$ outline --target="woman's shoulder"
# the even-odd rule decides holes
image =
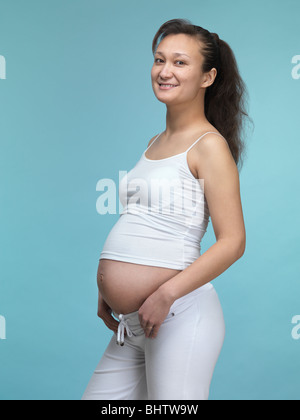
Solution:
[[[147,148],[151,145],[153,141],[157,138],[159,134],[157,134],[153,137],[152,137],[147,146]]]
[[[227,141],[225,137],[218,131],[217,130],[213,130],[205,133],[201,139],[200,143],[199,141],[199,146],[204,146],[201,148],[205,148],[208,150],[212,148],[219,147],[221,151],[223,147],[224,150],[224,146],[229,146]]]
[[[216,130],[212,130],[205,134],[192,150],[189,157],[190,161],[198,175],[199,178],[204,178],[208,176],[211,171],[217,170],[223,167],[230,167],[234,170],[233,166],[235,166],[233,157],[228,143],[225,137],[221,133]]]

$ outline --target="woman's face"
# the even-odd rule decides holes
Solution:
[[[201,70],[204,58],[201,53],[201,42],[193,37],[185,34],[172,34],[165,37],[158,46],[154,56],[154,63],[151,72],[152,85],[154,93],[158,100],[168,105],[174,105],[194,101],[205,90],[207,77]]]

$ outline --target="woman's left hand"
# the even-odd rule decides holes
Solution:
[[[139,311],[139,317],[140,323],[145,333],[146,338],[156,338],[161,325],[166,318],[170,310],[172,304],[172,300],[165,295],[159,289],[148,297],[140,308]]]

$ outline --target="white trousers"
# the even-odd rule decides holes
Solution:
[[[114,334],[90,381],[81,400],[208,400],[210,386],[214,370],[223,345],[225,334],[225,326],[223,313],[218,296],[212,284],[208,283],[202,287],[177,300],[172,306],[155,339],[146,338],[139,321],[138,312],[125,315],[117,315],[120,321],[118,335]],[[124,340],[124,330],[128,330]]]

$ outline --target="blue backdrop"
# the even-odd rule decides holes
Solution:
[[[298,0],[272,1],[217,0],[210,2],[199,0],[106,1],[98,0],[0,0],[0,244],[0,399],[80,399],[94,369],[111,336],[110,332],[97,317],[97,296],[96,275],[99,256],[109,231],[119,218],[118,214],[101,215],[96,211],[97,183],[101,178],[112,178],[118,186],[119,171],[130,171],[153,136],[165,129],[165,106],[157,101],[152,91],[150,73],[153,60],[151,49],[152,39],[162,23],[173,18],[185,18],[218,34],[231,45],[250,94],[249,111],[256,127],[248,139],[248,154],[240,175],[242,201],[247,234],[247,245],[244,257],[213,281],[223,307],[227,329],[226,339],[212,382],[210,399],[298,399],[300,395],[300,340],[299,229],[298,216],[300,212],[298,167],[299,151],[300,48],[299,27],[300,4]],[[203,252],[215,242],[211,222],[201,248]]]

